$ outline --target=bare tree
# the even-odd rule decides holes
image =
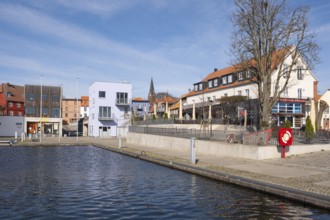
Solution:
[[[231,51],[238,69],[248,69],[253,75],[253,81],[257,84],[258,92],[258,96],[260,103],[259,110],[261,114],[261,127],[266,128],[270,127],[269,119],[273,105],[278,101],[280,96],[290,84],[291,76],[297,66],[298,61],[301,57],[306,67],[312,68],[318,59],[317,53],[319,48],[315,42],[315,34],[309,30],[309,25],[307,17],[309,10],[308,6],[290,9],[285,0],[278,1],[274,0],[235,0],[237,10],[233,13],[232,20],[235,28],[233,33]],[[289,55],[291,62],[287,63]],[[286,58],[286,64],[283,63]]]

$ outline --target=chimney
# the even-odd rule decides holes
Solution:
[[[214,72],[218,71],[218,68],[214,68]]]

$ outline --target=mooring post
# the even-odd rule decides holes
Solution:
[[[121,135],[119,135],[119,149],[121,149],[121,144],[122,146],[121,139]]]
[[[192,164],[196,164],[196,149],[195,142],[196,138],[195,137],[191,137],[190,148],[190,156],[191,162]]]

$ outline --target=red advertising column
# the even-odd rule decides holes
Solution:
[[[286,147],[289,146],[291,146],[293,141],[292,129],[290,128],[280,128],[278,135],[278,141],[280,146],[282,146],[282,151],[281,158],[285,158]]]

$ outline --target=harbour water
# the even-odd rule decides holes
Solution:
[[[82,147],[0,147],[0,219],[61,219],[65,218],[80,219],[225,219],[229,218],[240,219],[330,219],[330,211],[306,206],[253,191],[164,167],[102,149],[90,146]]]

